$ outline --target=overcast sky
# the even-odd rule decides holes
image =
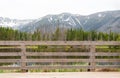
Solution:
[[[48,14],[58,14],[60,13],[67,12],[75,14],[88,15],[96,12],[112,10],[120,10],[120,0],[0,0],[0,16],[2,17],[6,17],[20,19],[32,19],[39,18]]]

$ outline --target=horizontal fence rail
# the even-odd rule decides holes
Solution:
[[[0,45],[23,45],[21,44],[28,45],[120,45],[120,42],[118,41],[0,41]]]
[[[14,69],[20,69],[23,71],[25,71],[31,69],[70,69],[85,69],[88,71],[94,71],[97,69],[113,68],[120,69],[120,42],[118,41],[0,41],[0,69],[5,69],[9,70]],[[102,47],[105,51],[97,51],[97,49],[101,49]],[[108,52],[106,52],[107,49]],[[116,50],[117,49],[119,50]]]

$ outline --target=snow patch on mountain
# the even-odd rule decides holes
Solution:
[[[98,17],[102,17],[102,14],[98,14]]]
[[[13,22],[2,22],[1,24],[0,22],[0,26],[5,27],[11,27],[19,25]]]
[[[80,19],[79,21],[76,17],[75,19],[79,24],[80,25],[82,26],[83,29],[83,26],[80,21]]]
[[[70,17],[68,17],[68,18],[63,21],[69,21],[70,19]]]
[[[75,21],[71,18],[71,19],[73,26],[77,26],[76,25]]]
[[[10,27],[14,29],[18,29],[16,28],[21,25],[21,26],[28,23],[32,21],[33,20],[20,20],[7,18],[0,17],[0,27]]]
[[[47,19],[49,20],[48,21],[50,22],[54,19],[51,17]]]

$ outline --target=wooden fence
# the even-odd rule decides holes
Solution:
[[[120,42],[116,41],[0,41],[0,64],[5,63],[13,63],[16,65],[2,65],[1,64],[0,69],[5,69],[9,70],[14,69],[22,69],[23,71],[31,69],[89,69],[90,71],[94,71],[95,69],[102,68],[114,68],[119,69],[120,67],[120,51],[119,49],[118,52],[96,52],[96,46],[98,45],[102,45],[104,47],[105,45],[110,46],[108,45],[113,45],[120,46]],[[30,52],[26,50],[32,47],[29,46],[35,47],[36,49],[36,45],[39,46],[37,45],[56,46],[76,46],[80,47],[82,46],[86,46],[90,49],[89,50],[88,52],[67,52],[63,51],[55,52]],[[3,51],[4,47],[5,49],[9,48],[8,49],[16,48],[14,49],[20,49],[19,51],[15,50],[14,51],[16,52],[12,52],[4,50]],[[101,62],[106,63],[106,62],[113,63],[119,63],[119,64],[109,65],[100,65]],[[103,56],[118,57],[116,58],[95,58],[98,56]],[[11,58],[15,56],[18,56],[18,58]],[[31,57],[37,56],[34,58],[27,58],[31,56]],[[84,56],[89,58],[80,58]],[[78,58],[73,58],[76,57]],[[78,64],[73,64],[76,63]],[[72,57],[73,56],[75,57]],[[2,58],[3,57],[5,58]]]

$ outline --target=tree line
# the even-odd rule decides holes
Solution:
[[[13,40],[28,41],[32,40],[33,41],[38,41],[43,40],[44,42],[44,40],[48,41],[46,40],[54,41],[58,40],[67,41],[120,41],[120,33],[115,33],[111,31],[108,33],[103,32],[91,31],[85,31],[81,29],[67,29],[57,28],[54,32],[50,33],[42,33],[41,31],[37,30],[31,33],[25,32],[21,32],[17,30],[13,30],[12,28],[8,28],[0,27],[0,40]]]

